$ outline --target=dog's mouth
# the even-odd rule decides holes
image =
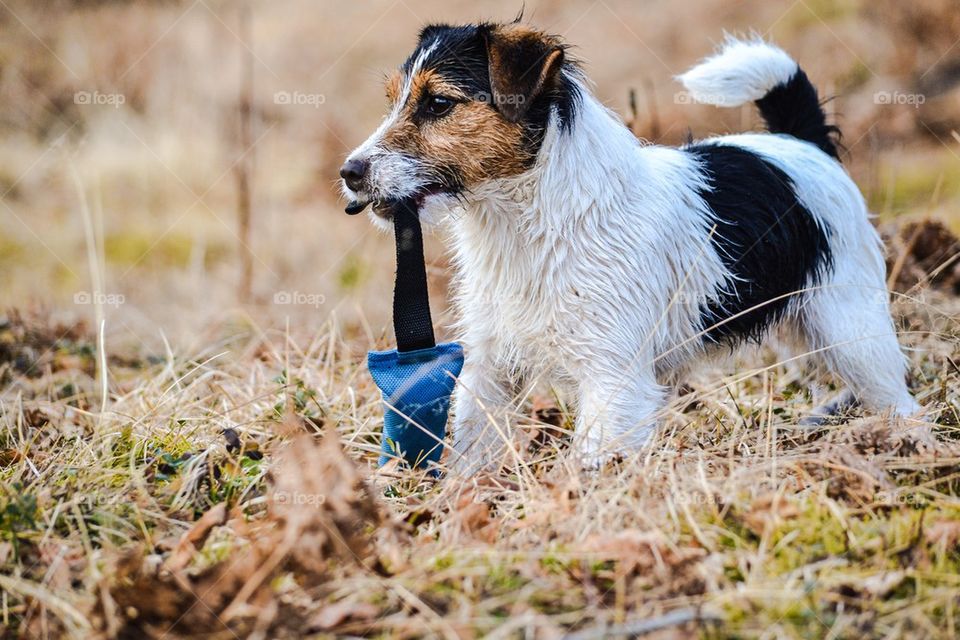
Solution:
[[[350,215],[359,214],[372,204],[373,213],[384,219],[389,220],[393,218],[395,208],[401,201],[400,197],[376,200],[356,200],[349,202],[344,211]],[[418,208],[428,196],[454,193],[450,188],[438,183],[425,186],[412,195]]]

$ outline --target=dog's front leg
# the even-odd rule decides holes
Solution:
[[[652,370],[636,373],[636,364],[631,368],[630,363],[624,363],[623,367],[586,372],[579,378],[579,409],[576,423],[575,450],[585,467],[595,468],[618,454],[631,454],[639,450],[649,439],[656,427],[658,416],[667,396],[666,389],[657,383]]]
[[[510,397],[510,383],[492,363],[484,360],[472,361],[468,356],[454,395],[453,448],[449,464],[453,470],[464,475],[469,475],[491,466],[500,460],[506,441],[510,436],[505,416]]]

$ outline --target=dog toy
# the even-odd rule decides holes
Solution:
[[[393,207],[397,265],[393,304],[393,320],[398,348],[387,351],[370,351],[367,358],[368,368],[374,381],[382,393],[385,413],[379,466],[393,459],[400,458],[413,468],[432,468],[434,475],[443,449],[450,398],[464,362],[462,346],[455,343],[436,344],[430,314],[422,234],[416,203],[405,199]]]

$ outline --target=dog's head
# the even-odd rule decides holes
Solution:
[[[379,128],[359,147],[351,153],[340,171],[345,194],[351,201],[346,211],[356,214],[369,204],[380,218],[390,218],[393,204],[402,199],[413,198],[421,205],[435,198],[454,198],[486,181],[518,175],[533,166],[552,113],[556,111],[561,121],[570,119],[577,94],[565,57],[565,48],[557,38],[515,23],[503,25],[429,26],[421,31],[417,47],[404,64],[388,79],[386,90],[391,110]]]

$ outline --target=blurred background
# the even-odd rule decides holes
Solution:
[[[375,340],[388,335],[393,263],[393,239],[373,230],[366,220],[343,215],[336,172],[346,153],[374,129],[385,110],[382,76],[404,60],[424,23],[511,19],[522,9],[520,1],[371,0],[351,3],[301,0],[241,1],[0,0],[0,311],[14,308],[104,327],[108,349],[160,349],[165,339],[186,349],[209,337],[201,328],[243,326],[319,330],[332,317],[343,335]],[[960,231],[960,7],[955,0],[526,0],[524,19],[573,43],[601,99],[628,121],[638,136],[673,145],[688,138],[759,127],[752,109],[723,110],[690,104],[673,77],[713,50],[727,32],[756,32],[777,42],[798,59],[829,102],[828,109],[843,130],[847,164],[881,220],[933,215]],[[442,324],[446,265],[440,238],[429,245],[437,318]]]

